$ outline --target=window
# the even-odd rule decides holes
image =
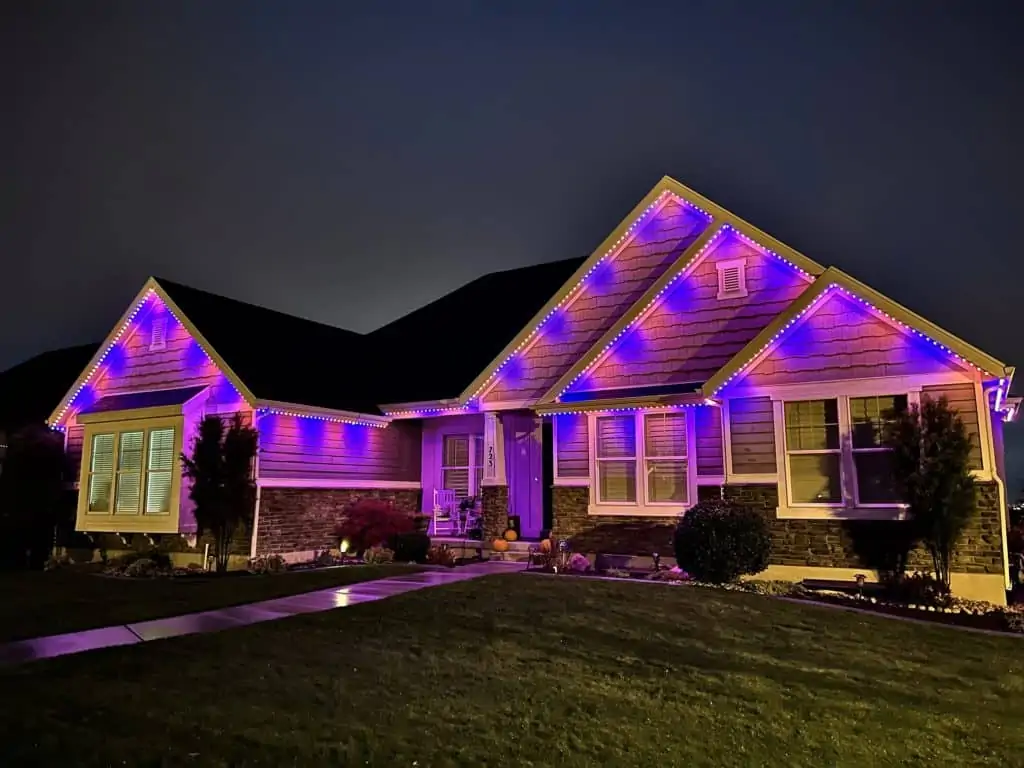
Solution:
[[[785,402],[785,439],[789,477],[790,501],[795,504],[838,504],[842,502],[841,472],[841,456],[839,434],[838,400],[832,399],[790,402]]]
[[[679,506],[688,504],[691,498],[687,414],[681,411],[593,416],[594,451],[593,482],[596,505],[623,506],[622,514],[663,514],[665,509],[644,511],[645,507],[668,507],[678,511]]]
[[[150,347],[150,351],[158,351],[166,348],[166,338],[167,320],[166,316],[162,315],[153,318],[151,325]]]
[[[149,434],[148,463],[146,481],[146,514],[169,514],[170,509],[174,464],[174,428],[152,429]]]
[[[118,516],[165,515],[171,513],[172,493],[176,470],[176,431],[172,426],[148,429],[136,429],[91,435],[87,483],[87,513]]]
[[[88,481],[88,512],[109,512],[112,494],[113,482],[113,466],[115,434],[98,434],[93,436]]]
[[[851,449],[856,480],[857,503],[866,504],[892,504],[900,501],[894,479],[890,450],[884,444],[885,431],[896,415],[907,409],[907,396],[901,395],[851,398],[849,402],[851,426]]]
[[[634,415],[602,416],[597,418],[596,424],[598,492],[598,500],[603,503],[637,504],[636,459],[636,419]]]
[[[744,297],[748,295],[746,284],[745,265],[745,259],[735,259],[716,263],[718,278],[718,299]]]
[[[890,450],[884,444],[885,428],[897,413],[907,408],[908,395],[892,395],[797,401],[788,401],[783,404],[789,503],[795,505],[849,506],[874,505],[892,506],[900,502],[894,480]]]
[[[454,490],[459,500],[478,495],[482,483],[483,467],[483,441],[480,435],[457,434],[444,436],[442,450],[442,488],[449,490]]]
[[[687,442],[685,413],[673,412],[645,415],[645,448],[647,499],[649,503],[667,503],[684,504],[688,501],[687,484]]]

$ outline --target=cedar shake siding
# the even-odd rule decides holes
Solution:
[[[589,441],[587,416],[583,414],[564,414],[555,416],[556,454],[556,473],[558,478],[589,478]]]
[[[768,397],[730,399],[728,402],[732,471],[736,474],[774,474],[776,470],[776,452],[772,403]]]
[[[697,472],[698,476],[724,477],[724,456],[722,426],[722,410],[717,407],[699,407],[694,410]]]
[[[542,396],[664,272],[701,234],[709,224],[707,217],[671,198],[616,255],[598,266],[575,298],[548,320],[535,342],[503,368],[493,386],[483,397],[488,401],[516,401],[533,400]]]
[[[261,479],[290,479],[307,481],[366,481],[369,488],[374,481],[420,481],[421,429],[419,422],[395,422],[383,428],[265,413],[258,420],[260,441],[259,474]]]
[[[926,386],[922,388],[922,397],[929,397],[936,400],[942,397],[946,397],[951,407],[957,410],[972,440],[971,461],[971,469],[982,469],[982,458],[981,437],[976,395],[976,384],[966,382],[961,384],[953,384],[938,386]]]
[[[810,285],[799,273],[776,258],[762,253],[733,235],[726,235],[689,275],[676,281],[660,303],[597,365],[572,388],[584,390],[704,382],[724,365]],[[743,258],[747,297],[719,298],[719,264]]]
[[[812,310],[806,320],[788,332],[777,347],[762,359],[744,378],[745,385],[787,384],[961,371],[948,357],[923,340],[897,329],[874,315],[870,310],[841,294],[833,294]]]

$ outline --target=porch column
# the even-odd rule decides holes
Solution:
[[[503,426],[499,415],[494,412],[484,412],[484,463],[481,496],[484,536],[485,541],[500,537],[507,526],[508,504],[508,491],[505,467]]]

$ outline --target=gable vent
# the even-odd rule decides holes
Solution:
[[[717,298],[722,299],[728,298],[743,297],[748,295],[746,283],[745,268],[745,260],[740,259],[721,262],[717,264],[718,276],[718,293]]]
[[[151,325],[151,337],[149,347],[150,351],[157,351],[166,349],[166,329],[167,327],[166,316],[155,317]]]

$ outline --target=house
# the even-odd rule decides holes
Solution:
[[[897,533],[905,514],[887,480],[887,459],[878,437],[888,409],[944,395],[959,409],[975,440],[973,464],[979,483],[979,516],[958,550],[952,586],[961,595],[1003,601],[1008,576],[1002,430],[1020,403],[1008,395],[1013,369],[833,267],[825,268],[670,178],[664,178],[589,257],[488,275],[370,334],[357,334],[210,294],[162,279],[150,279],[49,418],[81,465],[77,526],[108,548],[142,535],[169,550],[196,553],[195,523],[177,459],[203,414],[242,414],[259,432],[255,532],[235,544],[239,559],[263,553],[308,553],[331,546],[334,521],[348,501],[368,495],[389,499],[402,508],[432,513],[436,489],[481,497],[486,537],[500,535],[513,515],[527,538],[551,529],[558,536],[592,537],[606,551],[650,553],[650,546],[667,547],[671,521],[700,499],[725,497],[764,511],[774,532],[769,578],[848,578],[871,567],[862,543]]]

